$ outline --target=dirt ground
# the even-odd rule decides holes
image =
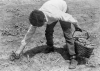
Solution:
[[[64,47],[65,43],[65,41],[63,37],[63,33],[59,23],[56,25],[54,35],[54,43],[56,48],[55,52],[47,54],[43,52],[46,46],[45,34],[45,26],[38,28],[31,41],[26,47],[25,51],[24,49],[25,55],[26,56],[22,56],[21,59],[17,60],[14,62],[9,61],[9,55],[10,55],[12,51],[16,51],[19,48],[20,44],[20,43],[28,29],[29,25],[28,17],[31,11],[35,9],[38,9],[46,0],[7,0],[1,0],[0,3],[0,71],[100,71],[100,32],[100,0],[66,0],[66,1],[68,4],[70,11],[69,13],[73,15],[78,20],[81,27],[86,30],[91,34],[89,39],[92,43],[96,44],[94,51],[94,55],[91,56],[88,62],[90,63],[88,65],[84,64],[78,65],[76,69],[72,70],[68,69],[69,64],[69,60],[67,60],[66,52],[64,52],[62,48]],[[26,57],[30,56],[29,57],[29,58]]]

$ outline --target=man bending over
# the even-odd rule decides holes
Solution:
[[[58,21],[59,23],[60,21],[60,24],[62,28],[64,36],[66,41],[66,46],[67,44],[66,48],[68,48],[68,51],[70,55],[70,64],[69,68],[72,69],[76,68],[77,64],[75,49],[74,44],[74,40],[72,36],[75,30],[80,31],[82,31],[77,23],[78,23],[76,19],[74,19],[72,15],[68,14],[68,10],[66,2],[63,0],[49,0],[43,4],[42,7],[37,10],[35,10],[31,12],[29,17],[30,25],[30,26],[25,36],[21,42],[21,45],[19,49],[15,52],[16,56],[20,56],[21,53],[23,53],[23,50],[25,47],[30,41],[32,37],[35,32],[37,27],[41,27],[45,24],[47,25],[46,27],[45,36],[47,41],[46,43],[48,47],[47,46],[46,50],[49,54],[49,52],[53,52],[54,51],[53,40],[53,36],[54,28]]]

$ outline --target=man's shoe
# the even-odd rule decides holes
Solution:
[[[69,69],[75,69],[78,63],[76,59],[75,61],[75,58],[72,58],[70,61]]]
[[[54,46],[47,46],[45,50],[45,54],[46,53],[54,52]]]

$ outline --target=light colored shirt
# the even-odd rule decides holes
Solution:
[[[46,2],[45,2],[39,10],[41,10],[45,15],[46,19],[46,23],[49,24],[50,24],[56,21],[60,20],[68,22],[76,23],[78,21],[76,20],[71,16],[73,15],[71,15],[67,13],[66,14],[67,9],[67,5],[65,1],[63,0],[50,0]],[[24,38],[21,43],[22,43],[22,47],[24,47],[30,40],[35,32],[36,28],[35,26],[30,25],[30,26],[27,33],[26,34]]]
[[[47,0],[49,1],[45,2],[39,10],[43,12],[44,13],[46,18],[47,24],[51,24],[51,23],[56,21],[59,20],[60,20],[68,22],[72,22],[73,23],[78,21],[71,16],[73,15],[71,15],[67,13],[66,14],[67,9],[67,5],[65,1],[63,0]]]

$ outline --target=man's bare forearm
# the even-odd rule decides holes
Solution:
[[[36,27],[35,27],[31,25],[29,28],[29,29],[26,34],[23,40],[22,39],[22,44],[25,43],[27,43],[25,44],[29,43],[32,37],[36,30]]]
[[[19,54],[24,50],[25,47],[30,41],[32,37],[36,30],[36,27],[35,27],[31,25],[30,26],[25,36],[21,42],[21,45],[20,48],[15,52]]]

